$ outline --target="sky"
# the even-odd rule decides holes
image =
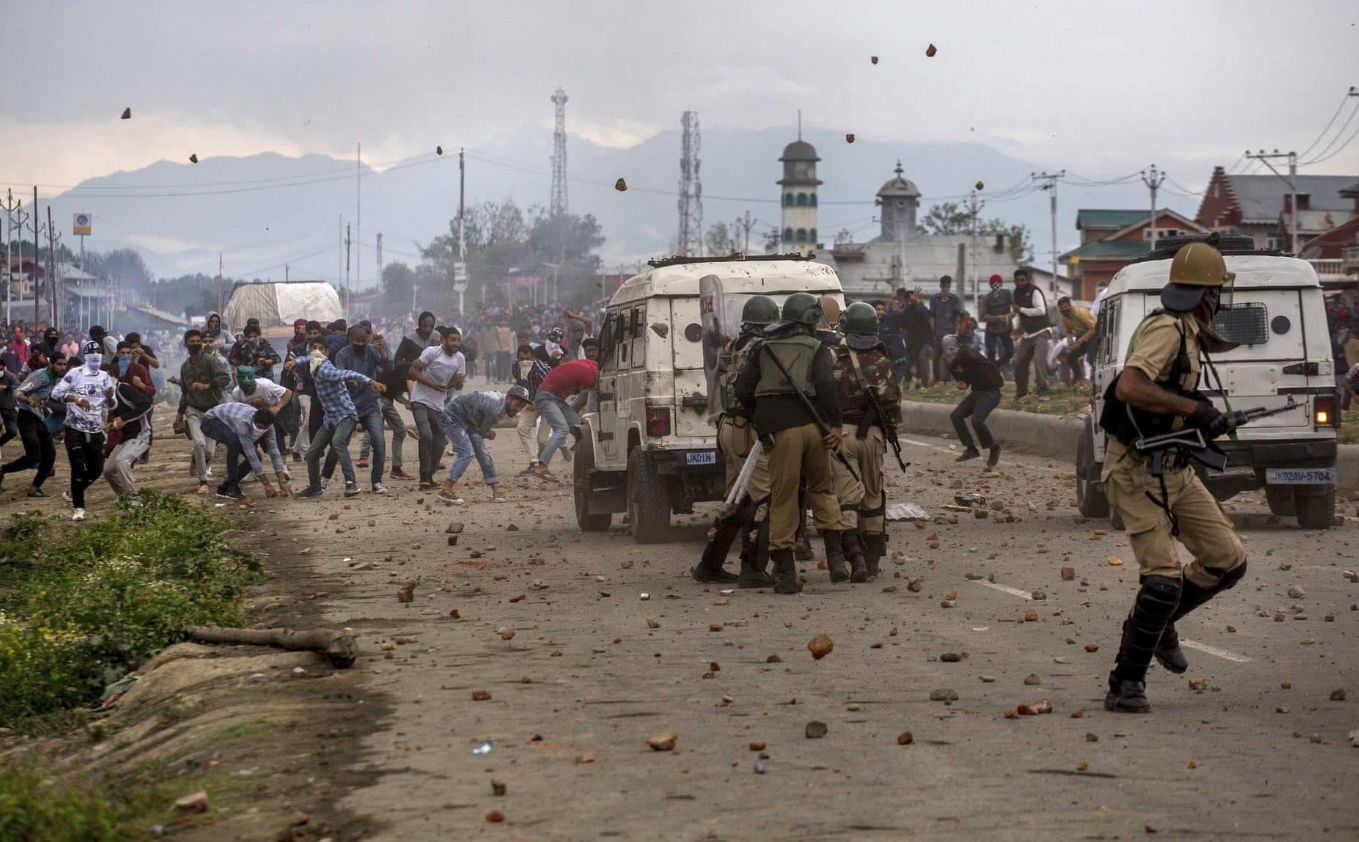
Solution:
[[[678,2],[390,2],[65,2],[10,5],[7,31],[46,33],[43,37],[8,39],[0,105],[0,182],[60,186],[163,159],[261,152],[351,154],[358,142],[376,165],[442,146],[481,145],[509,126],[551,123],[550,91],[566,88],[571,132],[607,146],[628,146],[674,124],[681,110],[698,109],[705,125],[759,128],[792,123],[799,108],[806,124],[854,132],[858,137],[923,142],[980,141],[1026,159],[1059,161],[1070,171],[1093,177],[1133,172],[1155,161],[1213,160],[1230,166],[1245,148],[1306,149],[1359,78],[1359,3],[1196,2],[1169,7],[1123,2]],[[1307,172],[1359,172],[1358,139],[1342,153]],[[1202,169],[1179,179],[1188,189],[1202,186]],[[130,105],[134,120],[116,119]]]

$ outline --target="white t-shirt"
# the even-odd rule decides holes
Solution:
[[[256,389],[251,395],[246,396],[240,386],[235,387],[230,395],[233,402],[248,403],[254,398],[263,397],[269,407],[277,404],[288,390],[267,378],[256,378]]]
[[[429,379],[446,384],[457,374],[465,374],[466,365],[463,353],[459,351],[450,356],[445,354],[441,344],[425,349],[418,358],[424,365],[422,374]],[[431,388],[417,380],[413,384],[410,396],[412,401],[441,411],[446,401],[461,393],[450,388],[442,392]]]

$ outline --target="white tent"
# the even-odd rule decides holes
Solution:
[[[337,291],[326,281],[301,281],[297,282],[260,283],[238,286],[233,292],[223,315],[226,325],[233,331],[238,331],[252,318],[258,319],[263,330],[279,327],[291,327],[296,319],[302,318],[326,324],[342,317],[343,310]]]

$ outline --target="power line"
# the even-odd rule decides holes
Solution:
[[[1299,157],[1305,157],[1321,140],[1327,133],[1346,104],[1354,95],[1354,89],[1352,86],[1349,91],[1343,96],[1336,110],[1324,128],[1307,148],[1303,152],[1299,153]],[[1344,125],[1336,135],[1342,134],[1345,129]],[[1359,108],[1359,102],[1356,102],[1356,108]],[[1353,110],[1350,116],[1351,120],[1353,116]],[[1345,125],[1347,126],[1349,121],[1347,120]]]
[[[1346,138],[1344,142],[1328,153],[1330,147],[1345,129],[1349,123],[1359,111],[1359,100],[1355,106],[1345,124],[1330,144],[1315,157],[1300,164],[1302,166],[1308,166],[1326,161],[1343,151],[1359,134],[1359,126]]]

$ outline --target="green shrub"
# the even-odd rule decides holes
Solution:
[[[0,842],[116,842],[137,838],[123,820],[125,811],[97,786],[56,784],[35,770],[20,766],[0,770]]]

